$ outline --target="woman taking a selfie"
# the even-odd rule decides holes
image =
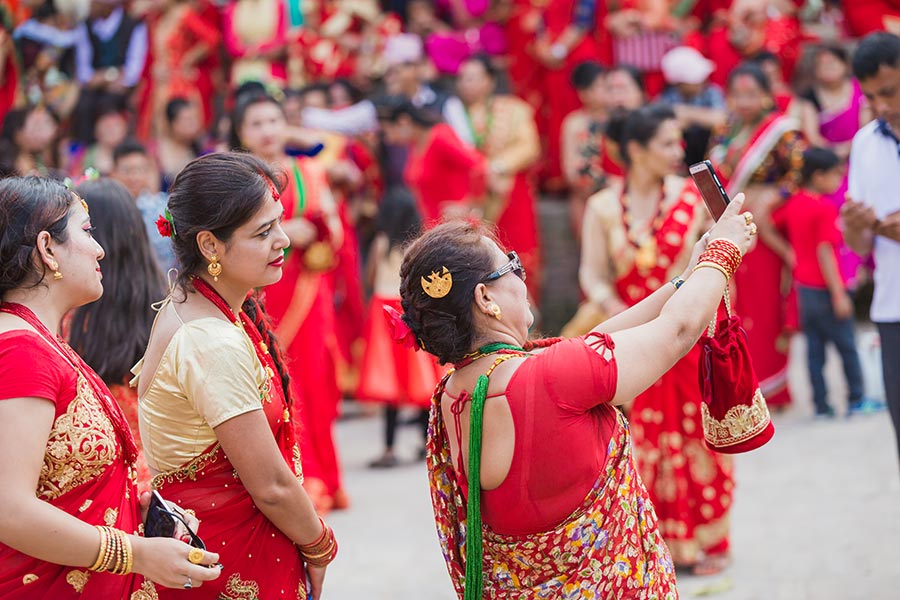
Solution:
[[[0,587],[0,598],[126,598],[138,590],[153,589],[152,581],[164,586],[181,588],[188,579],[198,586],[219,576],[220,567],[206,568],[219,560],[217,553],[195,552],[185,543],[171,539],[140,537],[140,505],[133,466],[138,452],[124,416],[103,381],[57,334],[63,317],[69,310],[97,300],[103,292],[100,264],[105,252],[92,238],[87,204],[58,182],[32,177],[0,180],[0,426]]]
[[[271,327],[251,291],[280,280],[288,239],[280,225],[284,212],[274,177],[265,162],[245,153],[219,153],[195,159],[178,175],[172,188],[165,216],[158,223],[162,234],[170,236],[181,271],[176,286],[159,311],[144,358],[133,370],[138,388],[140,428],[148,465],[155,474],[152,483],[165,500],[193,510],[203,525],[202,540],[220,553],[225,572],[217,582],[191,594],[159,592],[159,598],[204,598],[237,597],[274,598],[286,593],[306,599],[308,575],[313,599],[319,599],[326,566],[338,552],[333,533],[317,515],[303,487],[299,448],[294,438],[289,381]]]
[[[460,598],[554,597],[558,598],[650,596],[676,598],[674,566],[658,530],[655,512],[633,463],[628,425],[615,406],[628,402],[655,382],[693,347],[718,307],[725,285],[751,242],[752,227],[740,213],[743,197],[739,195],[710,233],[711,243],[699,242],[681,277],[688,280],[679,289],[669,284],[580,338],[528,342],[528,329],[534,320],[527,303],[526,275],[516,254],[503,252],[485,229],[463,221],[445,223],[425,233],[408,248],[401,270],[403,318],[413,342],[455,367],[438,386],[433,399],[427,461],[438,533],[454,586]]]
[[[608,134],[618,142],[626,167],[625,178],[590,198],[585,217],[580,275],[583,290],[591,303],[598,307],[594,314],[614,315],[640,302],[661,287],[675,285],[689,260],[691,249],[711,220],[693,182],[677,175],[683,167],[684,153],[680,127],[670,106],[655,105],[615,117],[608,125]],[[677,566],[694,567],[696,574],[710,574],[727,566],[728,539],[728,514],[733,486],[731,458],[709,451],[704,440],[700,406],[702,401],[697,379],[701,350],[696,345],[651,387],[636,397],[629,410],[637,466],[656,509],[662,535]]]

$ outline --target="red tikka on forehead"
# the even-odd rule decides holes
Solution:
[[[267,183],[272,197],[275,202],[280,202],[281,196],[273,180],[268,177],[263,173],[260,173]]]

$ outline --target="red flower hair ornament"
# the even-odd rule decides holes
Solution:
[[[394,342],[407,348],[417,351],[421,348],[417,342],[416,336],[402,318],[402,313],[390,306],[383,307],[385,317],[391,329],[391,336]]]
[[[174,223],[174,219],[168,209],[165,209],[163,214],[159,216],[155,223],[159,233],[162,237],[173,238],[177,235],[176,234]]]

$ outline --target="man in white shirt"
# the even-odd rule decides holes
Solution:
[[[849,187],[848,199],[841,210],[845,239],[849,247],[862,256],[873,254],[876,265],[874,275],[875,290],[871,310],[871,320],[877,325],[881,339],[883,374],[887,401],[897,438],[898,452],[900,452],[900,138],[900,37],[884,32],[869,34],[860,44],[853,57],[853,71],[877,119],[864,127],[854,136],[850,158]]]

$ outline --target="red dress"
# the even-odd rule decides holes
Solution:
[[[304,486],[320,510],[326,511],[334,504],[335,494],[341,490],[340,467],[334,441],[333,426],[337,417],[341,393],[338,386],[335,359],[339,351],[336,334],[332,279],[329,268],[315,270],[304,262],[308,254],[304,249],[292,248],[288,252],[280,281],[265,288],[265,307],[276,328],[276,334],[287,355],[296,410],[297,435],[302,452],[305,477]],[[328,192],[325,170],[311,159],[295,160],[289,173],[289,184],[281,195],[286,220],[322,213],[321,195]]]
[[[124,417],[99,377],[68,348],[51,346],[43,336],[27,330],[15,330],[0,334],[0,400],[27,397],[46,399],[55,405],[54,420],[35,493],[39,499],[89,524],[113,526],[128,533],[136,533],[140,524],[139,504],[133,465],[136,449]],[[0,542],[0,597],[11,599],[52,598],[66,599],[124,598],[142,586],[143,578],[136,574],[120,576],[46,562],[26,555]]]
[[[482,492],[483,535],[483,598],[495,600],[514,598],[612,598],[633,599],[642,598],[677,599],[673,563],[658,531],[656,513],[633,463],[627,422],[609,402],[616,395],[617,371],[612,341],[607,335],[591,335],[562,341],[521,363],[505,390],[516,433],[515,448],[509,474],[497,489]],[[446,432],[440,403],[454,400],[444,392],[446,377],[436,390],[431,413],[427,462],[438,535],[458,597],[464,598],[468,483],[459,463],[454,465],[449,447],[459,442]]]
[[[752,250],[747,253],[734,277],[737,293],[733,303],[736,313],[741,316],[747,334],[750,353],[760,381],[760,388],[769,406],[787,405],[792,401],[787,385],[789,338],[798,321],[795,296],[790,292],[789,274],[780,256],[760,239]],[[752,187],[767,187],[783,194],[788,193],[796,186],[805,146],[794,121],[778,113],[771,113],[761,121],[748,141],[742,146],[731,143],[726,136],[711,152],[710,157],[731,197]]]
[[[404,173],[404,178],[416,197],[422,219],[426,224],[440,219],[444,205],[466,202],[480,198],[484,191],[485,160],[477,151],[463,143],[449,125],[441,123],[431,128],[424,143],[419,147],[415,146],[411,147]]]

